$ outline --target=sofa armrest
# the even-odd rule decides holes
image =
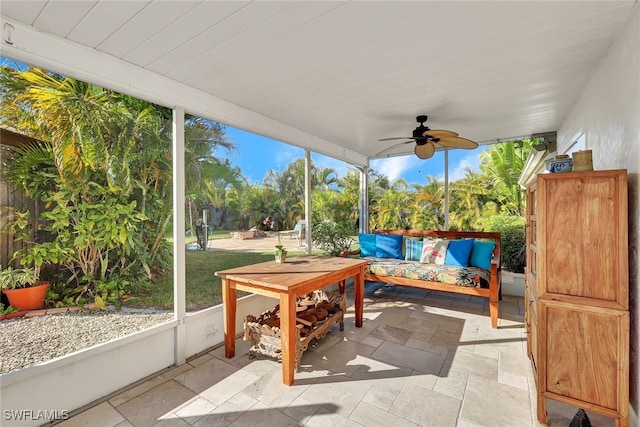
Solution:
[[[338,255],[341,257],[348,257],[353,256],[360,255],[360,249],[356,249],[358,250],[344,251],[343,251]]]

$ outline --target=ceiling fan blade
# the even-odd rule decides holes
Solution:
[[[390,137],[388,138],[378,139],[378,141],[388,141],[392,140],[409,139],[416,139],[413,137]]]
[[[395,150],[399,147],[407,143],[414,142],[412,141],[405,141],[407,142],[403,142],[395,144],[375,154],[374,158],[375,157],[383,156],[393,152]]]
[[[446,138],[457,137],[459,134],[455,132],[447,130],[435,130],[429,129],[423,133],[423,136],[427,136],[435,138]]]
[[[446,138],[441,138],[437,143],[442,146],[450,148],[473,149],[478,147],[477,143],[471,140],[465,138],[459,137],[448,137]]]
[[[414,149],[414,154],[421,159],[428,159],[432,157],[434,155],[435,151],[435,147],[434,143],[429,141],[425,144],[419,145],[417,143]]]

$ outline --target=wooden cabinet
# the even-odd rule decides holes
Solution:
[[[546,399],[552,399],[613,418],[617,427],[626,427],[629,423],[629,312],[627,175],[625,170],[540,174],[527,191],[527,261],[525,297],[526,306],[527,350],[533,366],[537,390],[537,418],[542,423],[547,424]]]

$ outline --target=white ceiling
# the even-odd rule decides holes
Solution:
[[[427,114],[429,128],[455,130],[460,136],[481,142],[555,131],[601,62],[606,51],[628,19],[637,1],[440,1],[354,1],[350,2],[318,1],[128,1],[1,0],[0,9],[2,17],[79,44],[176,81],[365,156],[373,157],[396,142],[378,142],[379,138],[411,135],[417,114]],[[246,129],[279,139],[276,132],[247,123]],[[412,153],[414,144],[403,144],[391,154]]]

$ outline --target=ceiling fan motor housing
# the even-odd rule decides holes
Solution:
[[[415,118],[419,124],[413,132],[413,138],[415,138],[418,145],[423,145],[427,143],[428,137],[424,133],[430,129],[426,126],[424,126],[424,122],[426,122],[429,117],[426,115],[420,115]]]
[[[421,125],[413,131],[413,138],[417,139],[415,140],[417,141],[423,139],[426,141],[426,137],[425,139],[423,135],[427,130],[430,130],[428,128]]]

